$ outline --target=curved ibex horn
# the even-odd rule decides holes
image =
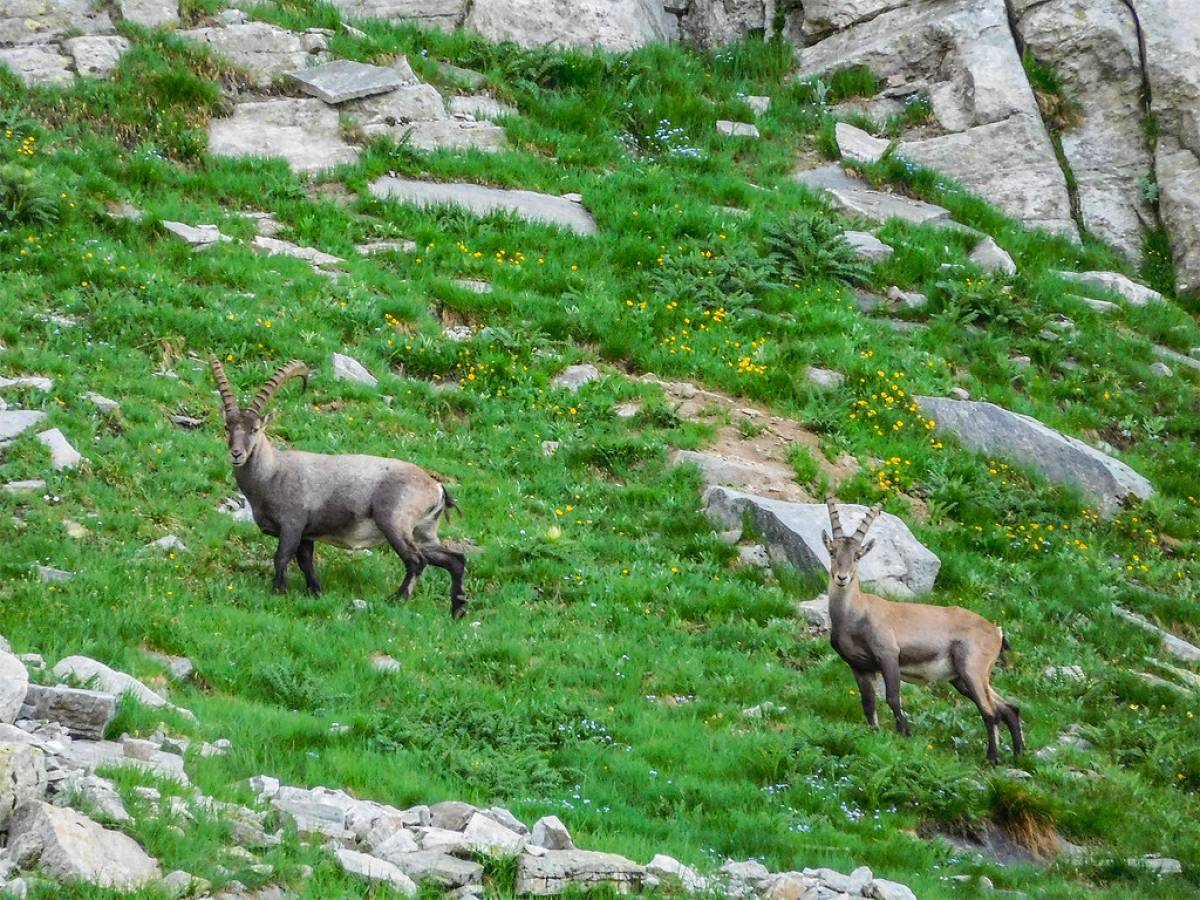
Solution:
[[[871,525],[879,514],[882,506],[877,504],[870,509],[860,523],[853,537],[856,542],[861,543],[865,537]]]
[[[222,402],[226,417],[238,412],[240,408],[234,392],[227,377],[222,364],[214,354],[209,361]]]
[[[268,403],[283,384],[293,377],[300,377],[304,379],[306,385],[309,369],[304,363],[298,360],[293,360],[281,367],[259,391],[249,407],[250,411],[260,416]]]
[[[834,538],[839,539],[844,537],[837,507],[832,497],[826,497],[826,504],[829,514]]]

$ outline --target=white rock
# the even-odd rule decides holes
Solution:
[[[39,575],[39,579],[43,584],[68,582],[74,578],[74,573],[52,567],[38,565],[36,569]]]
[[[207,45],[212,51],[246,69],[251,73],[257,87],[264,88],[270,86],[273,78],[319,62],[327,45],[327,37],[318,33],[300,33],[263,22],[252,21],[247,23],[215,27],[206,27],[180,31],[179,36]],[[336,122],[338,112],[318,100],[291,100],[292,103],[311,103],[328,110]],[[245,106],[262,104],[240,104]]]
[[[214,156],[283,158],[295,172],[304,173],[320,171],[338,165],[352,163],[358,158],[359,148],[346,142],[342,135],[338,110],[316,99],[277,98],[238,104],[228,118],[212,118],[209,123],[208,152]],[[264,23],[249,23],[248,27]]]
[[[698,893],[707,890],[709,882],[694,869],[669,856],[662,854],[656,854],[646,866],[646,872],[662,881],[677,883],[686,893]]]
[[[360,363],[351,357],[338,353],[332,354],[333,375],[336,380],[350,381],[371,386],[377,385],[379,381]]]
[[[863,896],[877,900],[916,900],[916,896],[906,885],[884,879],[876,878],[869,883],[863,892]]]
[[[1200,648],[1160,628],[1141,615],[1125,609],[1114,603],[1111,608],[1115,614],[1129,622],[1160,638],[1164,650],[1178,659],[1192,663],[1200,663]]]
[[[843,158],[862,163],[874,163],[880,160],[890,145],[890,141],[874,137],[862,129],[844,122],[838,122],[835,127],[835,138]]]
[[[495,42],[510,40],[524,47],[552,46],[586,48],[597,46],[606,50],[625,51],[650,43],[665,41],[667,36],[666,21],[662,5],[641,0],[606,0],[602,2],[581,2],[577,0],[474,0],[462,25]]]
[[[882,262],[894,256],[894,248],[882,242],[870,232],[856,231],[851,230],[843,233],[847,242],[855,251],[859,259],[868,262]]]
[[[1151,364],[1150,369],[1151,373],[1160,377],[1171,377],[1173,374],[1173,370],[1162,361]]]
[[[846,174],[838,164],[803,170],[794,173],[793,179],[815,191],[824,192],[839,210],[853,216],[859,216],[875,222],[885,222],[892,218],[898,218],[913,224],[945,225],[951,222],[949,211],[943,207],[873,188],[862,179]]]
[[[766,113],[770,107],[771,99],[769,96],[754,95],[740,95],[749,107],[750,106],[756,115],[762,115]]]
[[[329,104],[338,104],[351,100],[392,91],[405,84],[405,79],[393,68],[371,65],[347,59],[338,59],[318,66],[291,72],[289,77],[298,84],[303,91]]]
[[[718,133],[727,136],[757,139],[761,136],[757,126],[751,123],[747,123],[735,122],[727,120],[717,120],[716,127]]]
[[[85,656],[76,655],[67,657],[59,661],[51,671],[56,678],[63,679],[69,678],[102,692],[117,695],[128,694],[145,706],[158,708],[171,706],[166,700],[136,679],[126,673],[115,670],[100,662]]]
[[[511,812],[504,807],[494,806],[481,811],[482,813],[512,831],[520,835],[525,835],[529,833],[529,829]]]
[[[1069,665],[1065,666],[1048,666],[1043,669],[1043,676],[1052,680],[1063,680],[1080,681],[1085,678],[1085,674],[1082,668],[1077,665]]]
[[[796,604],[797,611],[801,618],[805,620],[810,627],[819,634],[829,634],[831,630],[831,618],[829,610],[829,594],[823,593],[810,600],[801,602]]]
[[[135,23],[148,28],[155,28],[175,25],[179,19],[179,5],[178,0],[116,0],[123,20]]]
[[[157,864],[135,841],[123,834],[105,829],[90,819],[70,809],[56,807],[31,799],[18,806],[10,822],[9,857],[24,869],[38,868],[52,877],[65,880],[80,880],[104,887],[132,890],[158,879],[162,876]]]
[[[340,866],[348,873],[370,881],[382,881],[406,896],[415,896],[417,892],[417,885],[398,868],[392,864],[363,853],[338,847],[335,851],[335,856]]]
[[[476,851],[495,856],[506,856],[520,852],[526,843],[526,838],[509,829],[482,813],[476,813],[469,821],[463,833]]]
[[[14,439],[27,430],[42,422],[46,417],[46,413],[35,410],[0,410],[0,446]]]
[[[55,45],[33,45],[27,46],[0,48],[0,68],[7,68],[28,86],[43,85],[68,86],[75,80],[69,68],[71,60],[68,56],[61,54]]]
[[[962,401],[969,400],[971,395],[967,390],[961,387],[956,386],[949,389],[949,396],[953,399]]]
[[[165,552],[186,552],[188,548],[184,542],[175,535],[168,535],[144,545],[139,551],[139,554],[144,554],[156,551]]]
[[[18,714],[25,699],[28,687],[28,673],[23,663],[15,656],[6,650],[0,650],[0,723],[10,724],[16,721]]]
[[[106,414],[117,412],[121,406],[118,402],[105,397],[94,392],[88,391],[83,394],[83,397],[93,403],[100,412]]]
[[[554,388],[563,388],[575,394],[582,386],[601,377],[598,369],[590,364],[571,365],[551,380],[550,386]]]
[[[1000,272],[1009,275],[1016,275],[1017,267],[1011,256],[989,236],[985,236],[975,247],[971,252],[969,258],[985,272],[990,273]]]
[[[1161,302],[1165,299],[1159,292],[1133,281],[1120,273],[1110,272],[1081,272],[1059,271],[1059,276],[1068,281],[1119,295],[1132,305],[1140,307],[1153,303]]]
[[[26,800],[39,800],[45,795],[47,780],[42,750],[29,743],[0,741],[0,830],[6,830],[10,818],[17,807]]]
[[[515,893],[542,896],[560,893],[572,886],[577,886],[581,889],[607,885],[618,893],[637,892],[645,875],[645,870],[628,859],[612,854],[578,850],[547,850],[542,856],[524,853],[519,861],[515,886]]]
[[[6,483],[3,487],[4,491],[9,494],[19,494],[45,491],[47,485],[45,481],[40,479],[31,479],[29,480],[15,481]]]
[[[371,667],[376,671],[388,673],[399,671],[401,667],[399,662],[389,655],[376,653],[371,655],[370,660]]]
[[[536,821],[532,830],[531,843],[548,850],[569,850],[574,849],[574,843],[566,826],[555,816],[545,816]]]
[[[13,378],[0,377],[0,389],[14,387],[19,388],[26,387],[45,392],[51,391],[53,387],[53,383],[52,379],[42,376],[21,376]]]
[[[165,229],[190,245],[205,248],[216,243],[233,240],[228,236],[223,234],[216,225],[209,224],[194,226],[180,222],[165,220],[161,223]]]
[[[77,74],[87,77],[105,77],[117,67],[120,58],[131,45],[127,39],[118,35],[86,35],[71,38],[63,42],[63,47],[71,55]]]

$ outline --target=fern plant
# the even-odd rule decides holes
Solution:
[[[798,215],[769,226],[765,234],[766,254],[776,278],[785,285],[797,284],[809,279],[828,278],[852,283],[865,282],[869,267],[858,258],[856,251],[848,244],[841,228],[833,222],[819,217]]]
[[[0,165],[0,227],[11,228],[23,226],[46,227],[54,224],[58,217],[57,201],[53,192],[30,170],[15,164]]]

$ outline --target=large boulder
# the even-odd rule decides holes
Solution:
[[[6,650],[0,649],[0,723],[10,724],[15,721],[26,696],[28,685],[28,673],[22,661]]]
[[[136,679],[126,673],[115,670],[97,660],[84,656],[76,655],[63,658],[51,670],[54,676],[63,680],[70,679],[107,693],[118,695],[128,694],[145,706],[154,707],[166,707],[170,706],[167,700]]]
[[[1155,165],[1144,135],[1143,81],[1137,22],[1125,0],[1052,0],[1042,3],[1029,3],[1016,24],[1026,46],[1041,64],[1049,65],[1060,79],[1067,95],[1079,106],[1079,121],[1063,131],[1060,146],[1075,179],[1081,225],[1118,248],[1130,259],[1139,259],[1144,228],[1155,220],[1153,210],[1145,198],[1142,182]]]
[[[825,504],[795,503],[774,500],[718,486],[709,488],[704,495],[707,516],[723,528],[733,528],[742,524],[744,516],[748,514],[755,527],[767,542],[772,555],[808,573],[828,572],[829,557],[821,535],[831,528]],[[914,537],[902,520],[886,512],[879,516],[869,532],[876,546],[861,562],[860,577],[864,586],[897,597],[908,598],[931,591],[940,567],[940,560]],[[843,503],[839,508],[846,532],[852,531],[867,510],[861,506]]]
[[[666,16],[661,0],[474,0],[465,20],[466,27],[493,41],[512,41],[524,47],[547,45],[588,48],[595,46],[608,50],[624,51],[667,38]]]
[[[1029,416],[1012,412],[990,403],[929,397],[916,397],[922,414],[934,421],[939,432],[954,434],[966,446],[978,452],[1003,456],[1038,472],[1051,481],[1076,487],[1098,505],[1101,516],[1112,517],[1129,497],[1144,499],[1154,492],[1149,481],[1124,463],[1071,437],[1062,434]]]
[[[1145,66],[1152,111],[1158,134],[1155,152],[1155,171],[1159,193],[1160,212],[1171,242],[1179,290],[1200,292],[1200,164],[1200,17],[1196,13],[1194,0],[1131,0],[1139,22],[1145,50]]]
[[[1005,0],[936,0],[924,3],[865,2],[805,4],[804,32],[806,41],[835,29],[828,36],[798,51],[799,77],[824,76],[850,66],[865,65],[880,78],[886,96],[901,97],[927,91],[931,102],[935,135],[902,142],[899,153],[945,173],[1027,224],[1075,235],[1067,185],[1025,74],[1010,28]]]
[[[117,696],[111,693],[69,687],[64,685],[46,686],[34,684],[28,687],[22,714],[29,718],[47,720],[59,723],[73,736],[97,741],[103,738],[106,728],[116,714]]]
[[[47,780],[42,750],[30,743],[0,742],[0,832],[4,832],[15,809],[24,801],[40,799],[45,795]]]
[[[605,886],[619,893],[637,892],[640,888],[645,872],[644,868],[618,855],[600,852],[577,850],[549,850],[542,855],[522,854],[518,866],[514,893],[521,895],[545,896],[559,894],[573,887],[585,890],[594,887]]]
[[[670,30],[677,32],[680,39],[692,46],[704,49],[713,49],[732,42],[749,33],[760,32],[769,37],[774,32],[776,7],[782,5],[775,0],[668,0],[663,4],[669,14],[675,16],[675,21],[668,23]]]
[[[71,809],[56,807],[37,800],[28,800],[17,807],[9,823],[8,857],[23,869],[39,868],[52,877],[68,881],[81,881],[100,886],[128,891],[134,890],[162,877],[157,862],[128,836],[104,828],[89,818]]]

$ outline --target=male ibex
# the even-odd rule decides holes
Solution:
[[[898,732],[907,737],[911,729],[901,706],[900,681],[931,684],[946,681],[977,705],[987,731],[987,759],[994,764],[998,761],[998,724],[1002,718],[1011,734],[1014,754],[1020,754],[1024,747],[1018,708],[1002,699],[990,686],[991,671],[1002,651],[1008,646],[1001,629],[977,614],[961,608],[897,602],[861,592],[857,572],[859,561],[871,550],[874,541],[864,541],[868,530],[880,511],[879,505],[869,511],[850,538],[843,534],[836,504],[826,499],[834,537],[821,533],[830,557],[829,604],[832,646],[851,668],[858,684],[863,710],[870,726],[878,728],[874,678],[877,673],[883,677],[887,702],[894,714]]]
[[[442,545],[437,536],[439,519],[455,503],[445,487],[427,472],[412,463],[367,455],[333,455],[296,451],[276,451],[266,435],[264,409],[281,386],[292,377],[308,377],[308,368],[298,360],[287,363],[262,387],[248,408],[241,409],[220,361],[213,356],[210,363],[221,398],[235,480],[249,502],[256,523],[264,533],[280,538],[275,556],[274,591],[281,593],[287,590],[287,566],[296,557],[311,594],[321,592],[314,568],[314,540],[349,549],[363,549],[387,542],[405,563],[406,575],[395,597],[407,600],[427,563],[446,569],[451,577],[451,615],[457,619],[465,614],[468,602],[462,586],[467,559],[461,551]]]

